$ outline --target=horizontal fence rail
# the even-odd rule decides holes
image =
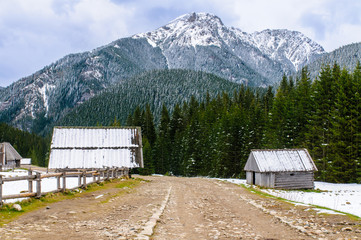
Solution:
[[[104,181],[121,177],[128,176],[129,174],[129,168],[109,168],[105,169],[89,170],[90,171],[83,170],[71,171],[67,170],[62,172],[48,173],[33,172],[32,170],[28,170],[28,176],[5,177],[0,174],[0,205],[3,206],[3,200],[22,198],[33,197],[40,197],[49,193],[63,192],[66,190],[71,190],[79,188],[86,188],[89,184],[94,183],[99,183]],[[3,195],[3,184],[7,182],[21,181],[24,180],[28,180],[28,190],[26,193],[22,193],[9,195]],[[42,192],[42,180],[48,178],[56,178],[57,182],[57,189],[52,191]],[[67,188],[67,183],[66,179],[73,178],[78,177],[78,186],[71,188]],[[36,191],[33,191],[33,184],[34,180],[36,183]],[[87,182],[87,177],[92,177],[92,181]]]

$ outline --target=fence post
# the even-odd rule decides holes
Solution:
[[[81,184],[81,180],[82,176],[80,173],[78,176],[78,187],[79,187],[83,186]]]
[[[66,188],[66,172],[63,172],[62,176],[63,180],[63,187],[62,192],[65,192]]]
[[[28,192],[31,193],[33,192],[33,179],[30,179],[29,177],[28,182]],[[28,176],[31,176],[32,174],[32,170],[29,169],[28,172]]]
[[[61,177],[62,176],[57,176],[57,190],[60,191],[61,187],[61,183],[60,185],[61,179],[60,181]]]
[[[3,183],[2,179],[2,175],[0,175],[0,207],[4,206],[3,205],[2,196],[2,187]]]
[[[97,173],[94,173],[92,174],[93,178],[93,183],[96,182],[96,175],[95,174]]]
[[[36,189],[37,187],[37,192],[36,196],[37,198],[41,197],[41,174],[37,172],[36,175],[36,179],[37,185]]]
[[[83,186],[81,187],[86,188],[87,184],[86,179],[86,171],[87,170],[83,171],[82,175],[83,179]]]
[[[99,170],[98,171],[98,178],[97,183],[101,182],[100,181],[102,172]]]

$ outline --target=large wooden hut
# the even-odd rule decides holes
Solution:
[[[20,167],[20,161],[22,158],[21,156],[10,143],[6,142],[2,142],[4,143],[0,143],[0,170],[11,168]]]
[[[118,167],[121,168],[132,168],[143,167],[142,142],[140,127],[55,127],[53,133],[48,169],[97,169]]]
[[[247,183],[264,187],[284,189],[314,189],[314,173],[317,169],[311,157],[306,149],[273,149],[271,150],[252,150],[246,164],[244,169],[246,172]]]

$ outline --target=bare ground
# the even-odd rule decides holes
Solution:
[[[18,219],[0,228],[0,239],[49,239],[53,240],[62,239],[361,239],[361,221],[353,220],[346,216],[338,215],[319,215],[313,212],[305,211],[306,207],[296,206],[280,201],[259,196],[233,184],[210,179],[198,178],[155,177],[143,177],[150,181],[144,182],[135,189],[105,189],[92,193],[88,193],[80,198],[54,203],[45,208],[25,214]]]

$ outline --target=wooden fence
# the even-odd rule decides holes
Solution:
[[[129,169],[125,168],[115,168],[111,169],[109,168],[107,169],[96,170],[90,171],[82,170],[68,172],[68,171],[59,172],[53,173],[46,173],[34,172],[34,175],[32,170],[28,170],[28,175],[26,176],[9,177],[5,178],[0,174],[0,205],[3,206],[3,200],[20,198],[35,197],[40,197],[49,193],[63,192],[67,189],[70,190],[78,188],[84,188],[88,185],[92,183],[96,183],[129,175]],[[7,195],[3,196],[3,183],[7,182],[18,181],[23,180],[28,180],[28,190],[26,193],[22,193],[11,195]],[[49,178],[53,178],[54,176],[57,180],[57,189],[49,192],[42,192],[41,187],[42,179]],[[78,186],[71,188],[67,188],[66,179],[72,177],[78,177]],[[87,177],[93,177],[93,181],[87,183]],[[33,191],[33,184],[34,180],[36,183],[36,191]]]

